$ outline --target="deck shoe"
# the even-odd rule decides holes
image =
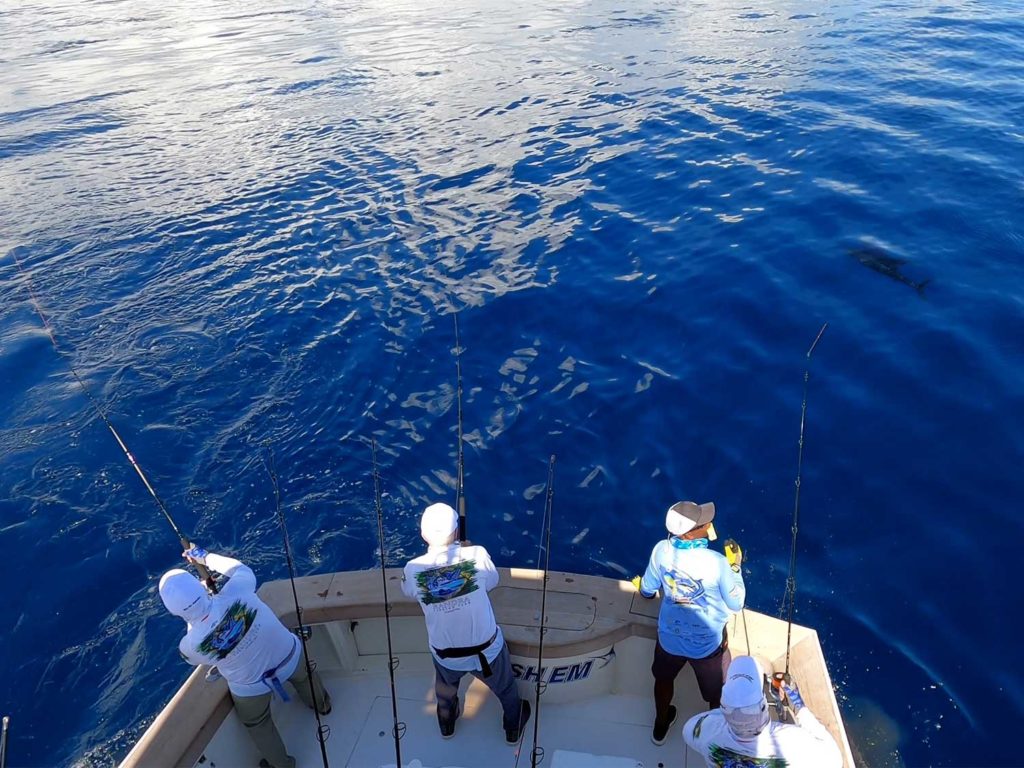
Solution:
[[[444,721],[438,716],[439,726],[442,738],[449,739],[453,737],[455,732],[455,724],[459,716],[459,708],[460,702],[458,697],[456,697],[453,704],[453,713],[448,721]]]
[[[505,727],[505,733],[506,743],[513,746],[519,742],[522,732],[531,715],[531,707],[529,701],[523,699],[521,703],[518,721],[513,727]]]
[[[652,742],[656,745],[660,746],[664,744],[670,729],[677,717],[677,711],[676,707],[670,705],[668,712],[668,718],[664,724],[659,724],[656,720],[652,733]]]
[[[323,708],[321,709],[309,704],[309,709],[314,710],[323,717],[331,714],[333,707],[333,703],[331,697],[325,690],[322,702]]]

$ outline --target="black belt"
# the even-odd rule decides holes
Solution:
[[[438,657],[442,659],[453,658],[465,658],[477,656],[481,664],[481,671],[486,678],[492,674],[492,670],[483,652],[486,649],[494,642],[497,636],[498,631],[497,627],[494,633],[489,640],[478,645],[463,647],[455,647],[443,649],[433,648]]]

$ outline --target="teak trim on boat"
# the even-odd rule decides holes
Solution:
[[[545,657],[553,659],[577,656],[606,648],[629,637],[656,638],[659,601],[640,598],[630,583],[607,578],[560,572],[549,573]],[[121,763],[122,768],[162,765],[192,768],[232,709],[225,681],[205,682],[205,668],[196,668]],[[307,576],[295,581],[305,624],[323,624],[385,617],[378,569]],[[847,768],[854,764],[816,631],[794,624],[790,667],[808,705],[838,741]],[[491,593],[495,614],[514,656],[536,656],[538,633],[535,592],[541,588],[542,571],[500,568],[501,583]],[[753,653],[780,670],[784,666],[786,622],[746,609],[731,620],[728,629],[732,654]],[[290,627],[297,623],[288,580],[264,583],[258,594]],[[400,592],[401,569],[387,569],[392,617],[422,617],[420,605]]]

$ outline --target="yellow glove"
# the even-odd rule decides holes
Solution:
[[[730,566],[735,572],[739,572],[742,565],[743,555],[740,547],[733,539],[727,539],[724,544],[725,555]]]
[[[657,593],[650,595],[646,595],[641,589],[641,581],[642,581],[640,576],[634,576],[631,583],[636,589],[640,595],[643,599],[651,600],[655,598]]]

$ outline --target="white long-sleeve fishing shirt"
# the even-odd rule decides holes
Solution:
[[[181,655],[192,665],[215,665],[227,682],[232,693],[238,696],[255,696],[272,691],[263,678],[264,674],[276,669],[275,677],[284,682],[293,674],[301,655],[300,640],[287,629],[272,610],[255,595],[256,577],[252,570],[239,561],[226,556],[210,553],[205,557],[208,569],[228,577],[220,592],[209,599],[209,611],[197,621],[189,623],[187,633],[178,644]]]
[[[481,546],[461,546],[457,544],[428,547],[427,553],[409,562],[404,568],[403,592],[408,596],[417,599],[424,613],[431,651],[438,663],[447,668],[458,671],[480,670],[481,666],[476,656],[441,659],[433,649],[462,648],[480,645],[495,637],[483,652],[489,663],[494,661],[504,645],[504,639],[495,619],[488,592],[498,584],[499,575],[486,549]]]
[[[703,756],[708,768],[722,768],[726,766],[743,766],[747,768],[842,768],[843,761],[840,750],[832,736],[810,710],[804,707],[796,715],[796,725],[772,721],[752,740],[739,740],[730,729],[720,708],[692,716],[683,727],[683,737],[688,745]]]

